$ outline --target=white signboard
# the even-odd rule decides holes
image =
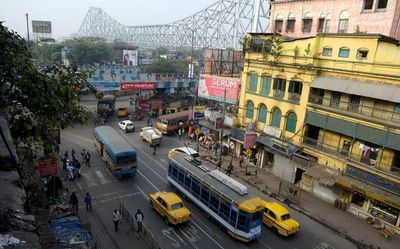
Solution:
[[[281,130],[274,127],[268,126],[269,125],[264,125],[264,127],[263,132],[268,135],[278,138],[280,138],[281,134]]]
[[[123,50],[123,64],[127,66],[138,66],[138,50]]]

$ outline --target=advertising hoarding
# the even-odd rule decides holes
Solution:
[[[236,104],[238,100],[238,96],[240,83],[240,78],[234,78],[222,77],[211,75],[206,75],[202,74],[199,78],[198,95],[200,97],[216,100],[222,102],[224,101],[224,93],[226,88],[226,103]]]
[[[138,50],[123,50],[123,64],[126,66],[138,66]]]
[[[120,90],[124,91],[125,90],[155,90],[157,82],[121,82],[120,85]]]
[[[52,33],[51,21],[46,21],[32,20],[32,32],[34,33],[38,33],[45,34],[43,33],[50,34]]]
[[[200,62],[201,71],[205,74],[222,76],[225,77],[241,77],[243,66],[243,55],[242,51],[235,51],[231,49],[209,49],[204,49],[203,56],[204,60]]]

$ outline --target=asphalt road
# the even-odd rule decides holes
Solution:
[[[191,221],[183,226],[173,227],[166,225],[158,214],[150,208],[148,201],[148,194],[158,191],[174,191],[173,187],[166,181],[167,169],[167,153],[172,148],[184,146],[182,142],[175,136],[164,136],[161,146],[157,148],[157,155],[152,155],[153,149],[139,138],[138,130],[132,133],[124,133],[117,128],[117,117],[113,117],[106,124],[115,128],[137,152],[138,158],[138,173],[135,177],[118,180],[108,171],[105,164],[95,151],[93,143],[93,125],[72,127],[62,131],[62,150],[74,148],[78,156],[83,147],[92,154],[92,166],[88,168],[82,167],[82,178],[74,182],[84,192],[89,191],[93,197],[94,205],[113,201],[117,198],[133,215],[139,207],[145,215],[144,221],[163,249],[184,248],[280,248],[323,249],[356,248],[353,244],[339,236],[329,229],[294,210],[290,210],[293,217],[301,223],[300,231],[294,236],[287,238],[282,237],[263,227],[263,235],[257,240],[247,243],[243,243],[235,240],[226,233],[219,229],[217,225],[210,221],[202,211],[187,200],[184,202],[193,215]],[[145,126],[145,121],[135,123],[136,128]]]

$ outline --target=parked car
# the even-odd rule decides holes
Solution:
[[[181,198],[172,192],[157,192],[149,195],[150,199],[150,207],[156,210],[163,218],[166,224],[170,224],[175,225],[179,224],[184,223],[190,220],[190,211],[185,207],[183,202]]]
[[[146,141],[148,142],[150,146],[156,146],[160,144],[161,143],[162,135],[161,131],[153,127],[143,127],[140,132],[139,135],[142,139],[142,141]]]
[[[289,211],[285,207],[280,204],[275,202],[271,202],[263,201],[263,204],[265,208],[263,218],[263,223],[279,234],[283,236],[288,236],[294,234],[298,232],[300,228],[300,224],[295,220],[291,217]]]
[[[128,108],[125,106],[120,106],[119,108],[118,106],[118,110],[117,113],[118,117],[124,117],[128,116]]]
[[[118,125],[120,129],[126,132],[133,131],[135,131],[134,123],[132,121],[128,120],[126,120],[119,122]]]
[[[186,154],[192,156],[194,159],[199,160],[200,160],[200,158],[199,153],[195,150],[189,147],[178,147],[180,148],[175,148],[170,150],[168,154],[168,156],[169,158],[179,154]]]

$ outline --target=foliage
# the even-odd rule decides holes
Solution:
[[[307,47],[308,48],[304,49],[305,53],[305,56],[308,56],[311,51],[311,43],[308,43]]]
[[[76,90],[82,85],[87,83],[87,73],[78,71],[61,65],[55,65],[44,67],[40,69],[36,68],[32,62],[32,56],[23,39],[13,31],[10,31],[0,22],[0,110],[6,111],[11,133],[17,145],[25,145],[29,147],[34,141],[44,145],[46,155],[52,152],[52,138],[50,138],[49,131],[55,128],[65,128],[75,122],[85,122],[87,119],[87,115],[83,108],[79,105]]]
[[[32,58],[39,64],[49,64],[60,63],[61,61],[61,50],[63,46],[64,45],[58,44],[45,44],[41,45],[37,44],[33,44],[32,49]]]
[[[273,57],[274,58],[274,62],[278,62],[277,61],[279,57],[282,53],[282,43],[283,41],[281,37],[274,34],[270,39],[271,46],[271,50],[270,53]]]
[[[186,73],[187,71],[187,62],[181,61],[169,60],[165,59],[161,59],[148,66],[144,69],[145,74],[146,73]]]
[[[243,49],[243,53],[245,53],[249,50],[250,50],[252,42],[252,36],[250,35],[245,35],[247,36],[243,37],[242,41],[240,41],[241,46],[242,44]]]
[[[294,49],[293,50],[295,60],[296,59],[297,59],[300,53],[300,48],[296,45]]]
[[[65,45],[71,50],[67,54],[67,58],[72,62],[79,65],[91,65],[95,63],[106,63],[110,61],[113,55],[113,52],[111,47],[104,39],[100,38],[88,37],[82,38],[77,38],[70,40],[65,41]]]

